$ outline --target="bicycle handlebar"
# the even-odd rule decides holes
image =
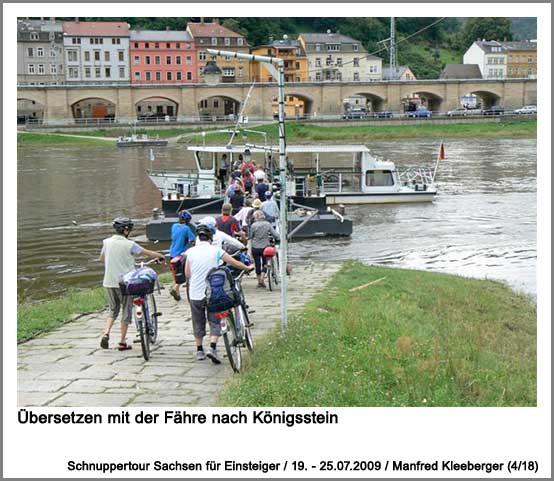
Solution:
[[[139,262],[135,262],[135,265],[141,267],[147,266],[154,263],[163,264],[165,263],[165,256],[163,259],[163,263],[161,259],[157,258],[152,259],[146,262],[143,261]]]

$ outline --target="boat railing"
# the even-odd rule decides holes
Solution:
[[[361,173],[343,172],[327,171],[326,173],[318,175],[307,175],[300,177],[295,177],[296,195],[302,195],[308,197],[315,195],[323,194],[327,193],[360,192],[361,188]]]
[[[399,180],[401,184],[405,185],[422,184],[432,184],[434,180],[433,177],[434,173],[432,168],[422,167],[416,167],[397,171]]]
[[[194,180],[198,180],[200,173],[196,170],[191,169],[183,170],[156,169],[151,169],[147,171],[149,175],[160,176],[177,176],[180,178],[189,178]]]

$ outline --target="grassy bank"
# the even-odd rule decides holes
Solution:
[[[71,144],[90,144],[92,143],[102,145],[115,145],[115,143],[111,141],[103,139],[91,138],[70,137],[61,135],[42,133],[17,133],[17,146],[32,145],[36,145],[38,144],[46,146],[50,145]]]
[[[161,129],[153,127],[149,127],[145,128],[138,128],[136,132],[138,134],[146,134],[151,138],[170,138],[210,129],[190,128],[177,128]],[[60,131],[55,131],[55,133],[96,137],[107,137],[116,138],[122,135],[128,135],[132,133],[132,128],[119,127],[121,128],[106,128],[84,131]]]
[[[316,125],[290,122],[286,124],[287,143],[299,142],[322,141],[339,142],[343,141],[358,142],[368,142],[380,140],[426,139],[489,138],[529,138],[536,137],[536,121],[530,121],[467,123],[429,124],[411,125],[379,125],[320,126]],[[255,127],[255,130],[267,133],[269,138],[274,142],[278,142],[278,130],[276,124]],[[206,143],[219,143],[226,142],[229,138],[228,134],[214,133],[206,136]],[[201,135],[192,135],[182,139],[183,142],[192,143],[201,143],[203,140]],[[249,139],[259,142],[262,137],[254,134],[249,134]]]
[[[101,288],[95,288],[84,290],[70,290],[60,297],[49,300],[32,303],[26,303],[18,305],[17,318],[17,338],[18,342],[26,340],[40,333],[51,330],[70,320],[76,315],[80,314],[100,311],[107,306],[107,301],[105,289]],[[171,278],[170,274],[164,273],[159,276],[160,282],[165,283],[170,282]]]
[[[500,283],[418,271],[366,266],[348,262],[333,278],[325,292],[317,296],[289,324],[289,335],[282,339],[277,333],[258,342],[249,370],[231,380],[219,398],[222,405],[239,406],[536,406],[536,307],[527,297],[515,293]],[[385,277],[381,281],[353,292],[348,289]]]

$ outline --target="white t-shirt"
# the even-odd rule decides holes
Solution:
[[[222,231],[216,229],[213,239],[211,244],[219,248],[222,248],[224,243],[237,249],[243,248],[243,244],[238,240]],[[201,242],[197,236],[195,245],[199,245]]]
[[[256,180],[256,183],[261,177],[261,179],[265,179],[266,175],[263,169],[259,169],[255,171],[254,172],[253,174]]]
[[[197,241],[196,246],[187,250],[187,262],[189,263],[191,275],[189,282],[189,298],[192,300],[202,300],[205,298],[206,284],[206,276],[210,270],[220,265],[224,254],[222,249],[205,241]]]
[[[113,235],[111,238],[104,239],[101,253],[104,257],[105,271],[103,282],[103,286],[109,288],[115,288],[119,287],[120,278],[127,273],[135,269],[135,257],[143,252],[143,248],[133,241],[130,240],[121,235]]]

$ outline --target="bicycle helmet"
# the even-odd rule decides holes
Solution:
[[[273,195],[273,193],[272,192],[268,190],[269,191],[264,192],[266,193],[264,194],[267,199],[270,199]]]
[[[206,237],[210,239],[214,239],[213,238],[215,231],[213,228],[204,224],[199,224],[196,229],[196,235],[199,237]]]
[[[178,217],[179,219],[183,219],[187,221],[189,221],[192,219],[192,215],[186,210],[182,210],[178,212]]]
[[[263,253],[263,257],[274,257],[276,253],[276,251],[275,247],[271,246],[267,246],[264,250]]]
[[[122,234],[124,233],[125,229],[132,230],[134,226],[134,224],[130,218],[124,217],[119,217],[115,219],[114,219],[112,224],[117,233]]]
[[[207,217],[202,218],[199,223],[206,226],[210,227],[215,233],[216,224],[216,220],[214,217],[210,216],[205,216]]]

